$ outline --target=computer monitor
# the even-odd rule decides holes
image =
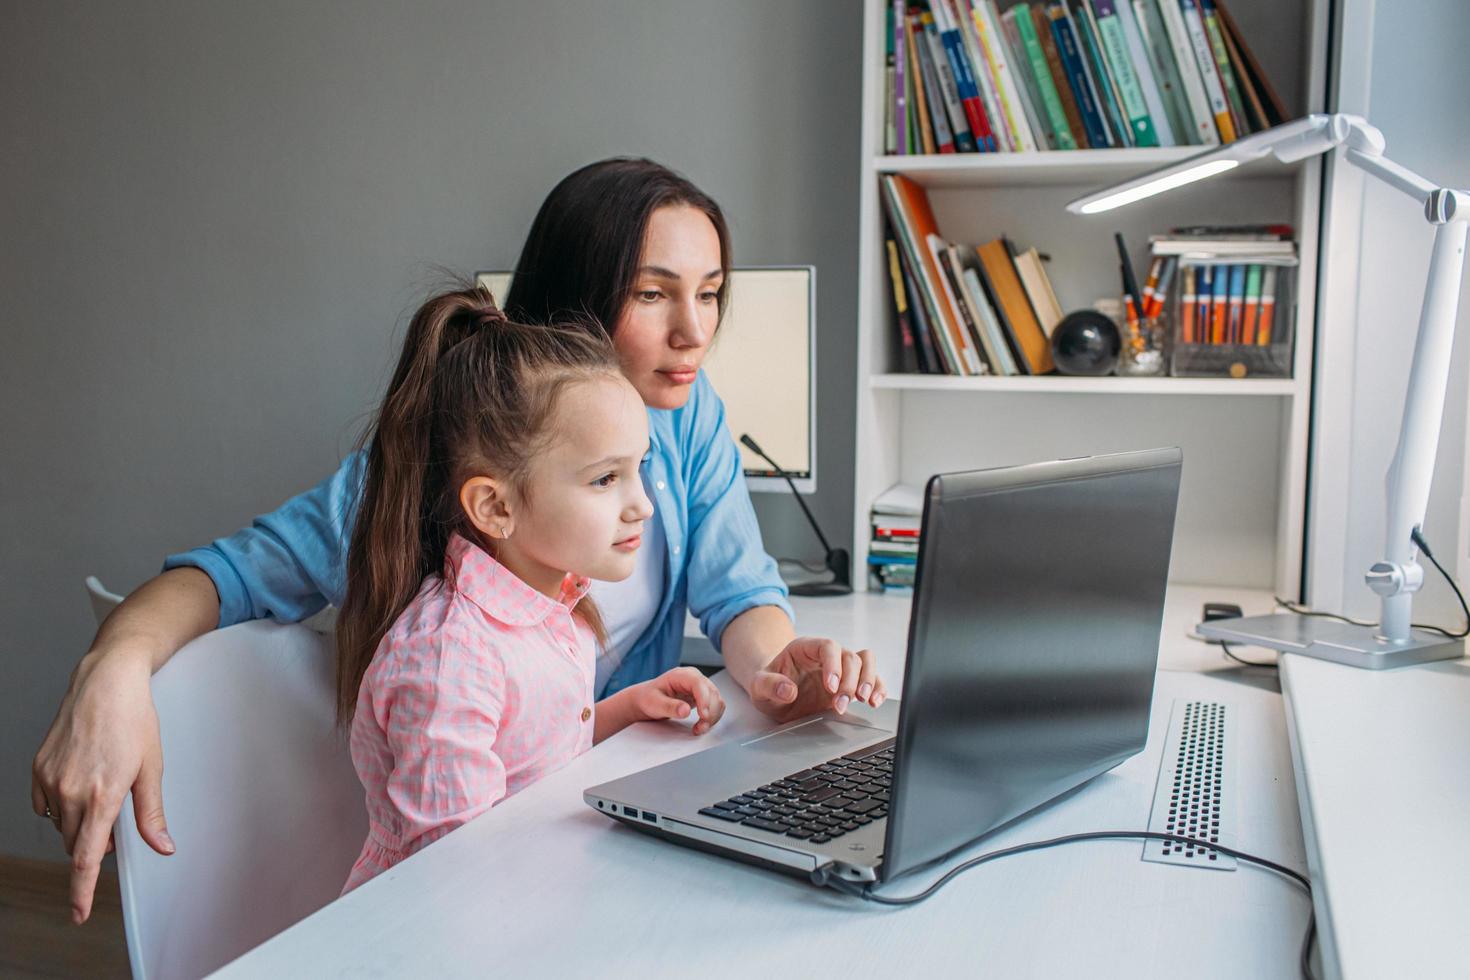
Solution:
[[[815,492],[815,268],[808,266],[738,268],[731,271],[726,310],[714,342],[702,367],[724,402],[728,427],[742,457],[743,467],[751,490],[787,490],[786,485],[764,460],[737,442],[741,434],[748,434],[791,475],[799,491]],[[501,303],[508,294],[512,272],[479,272],[475,278]]]

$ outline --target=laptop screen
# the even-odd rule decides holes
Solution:
[[[937,859],[1140,752],[1146,742],[1181,468],[1177,448],[935,476],[927,487],[883,874],[887,879]]]

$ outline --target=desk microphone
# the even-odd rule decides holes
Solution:
[[[814,516],[797,490],[788,472],[779,466],[755,441],[749,434],[741,434],[739,441],[766,461],[778,475],[785,479],[825,551],[825,565],[832,574],[832,581],[798,584],[789,587],[791,595],[804,596],[829,596],[846,595],[852,592],[850,581],[850,556],[848,551],[831,547]]]

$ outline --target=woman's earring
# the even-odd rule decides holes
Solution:
[[[512,529],[510,525],[502,525],[500,530],[502,539],[507,540],[511,537]]]

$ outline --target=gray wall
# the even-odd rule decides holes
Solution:
[[[88,4],[49,2],[8,3],[0,38],[0,518],[0,647],[0,852],[61,857],[54,833],[29,812],[29,764],[93,629],[81,582],[89,572],[126,591],[156,572],[162,555],[228,532],[334,469],[384,385],[406,313],[434,281],[434,270],[510,267],[541,198],[570,169],[611,154],[645,154],[683,171],[721,202],[731,219],[737,263],[815,263],[819,268],[819,518],[841,543],[850,535],[860,80],[860,7],[857,3],[693,0],[385,3]],[[756,503],[767,540],[780,553],[817,553],[791,500],[762,494]]]

